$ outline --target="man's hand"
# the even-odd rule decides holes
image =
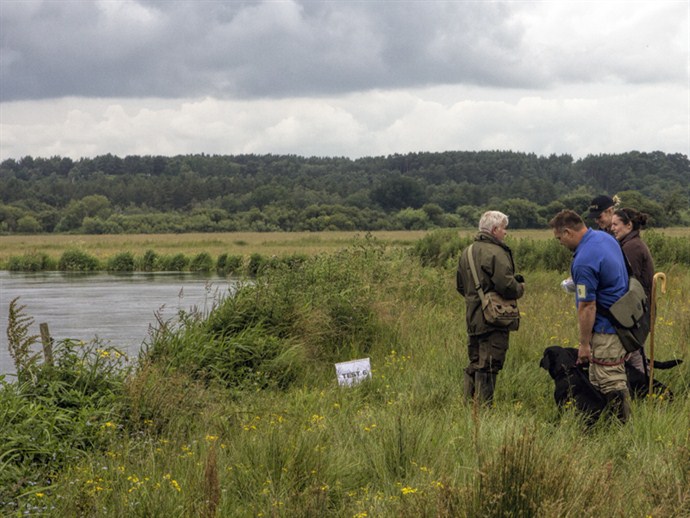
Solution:
[[[591,356],[591,347],[589,343],[584,344],[580,344],[578,350],[578,356],[576,364],[584,364],[589,363]]]

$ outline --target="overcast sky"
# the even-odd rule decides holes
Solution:
[[[690,4],[687,0],[611,1],[340,1],[0,0],[0,159],[60,155],[77,159],[109,153],[117,155],[238,154],[246,153],[362,157],[421,151],[474,150],[513,150],[545,155],[569,153],[578,159],[590,154],[650,151],[690,154]]]

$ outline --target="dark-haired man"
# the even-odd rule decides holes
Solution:
[[[626,373],[624,364],[626,352],[611,322],[597,310],[597,306],[607,309],[628,291],[628,275],[624,257],[617,241],[607,233],[587,228],[582,219],[575,211],[562,210],[549,223],[555,237],[561,244],[573,252],[571,275],[574,282],[578,318],[579,338],[578,363],[590,362],[589,373],[590,381],[605,397],[613,413],[625,424],[630,415],[630,407]]]

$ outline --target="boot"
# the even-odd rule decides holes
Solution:
[[[464,377],[464,393],[466,401],[471,402],[473,401],[475,394],[475,382],[474,373],[465,372]]]
[[[475,392],[480,404],[484,404],[488,406],[492,405],[497,373],[477,371],[474,376]]]
[[[627,390],[620,390],[604,394],[605,398],[606,398],[608,411],[613,416],[617,417],[621,424],[625,424],[631,416],[630,398]]]

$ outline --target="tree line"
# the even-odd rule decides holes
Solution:
[[[504,151],[413,153],[353,159],[342,157],[302,157],[294,155],[229,155],[127,156],[123,158],[111,154],[75,160],[65,157],[7,159],[0,164],[0,233],[140,233],[257,231],[387,230],[474,227],[481,212],[495,208],[509,215],[511,228],[542,228],[555,212],[567,207],[583,214],[595,194],[618,194],[624,204],[649,213],[651,226],[690,225],[690,163],[686,155],[658,152],[591,155],[575,161],[570,155],[538,156],[534,154]]]

